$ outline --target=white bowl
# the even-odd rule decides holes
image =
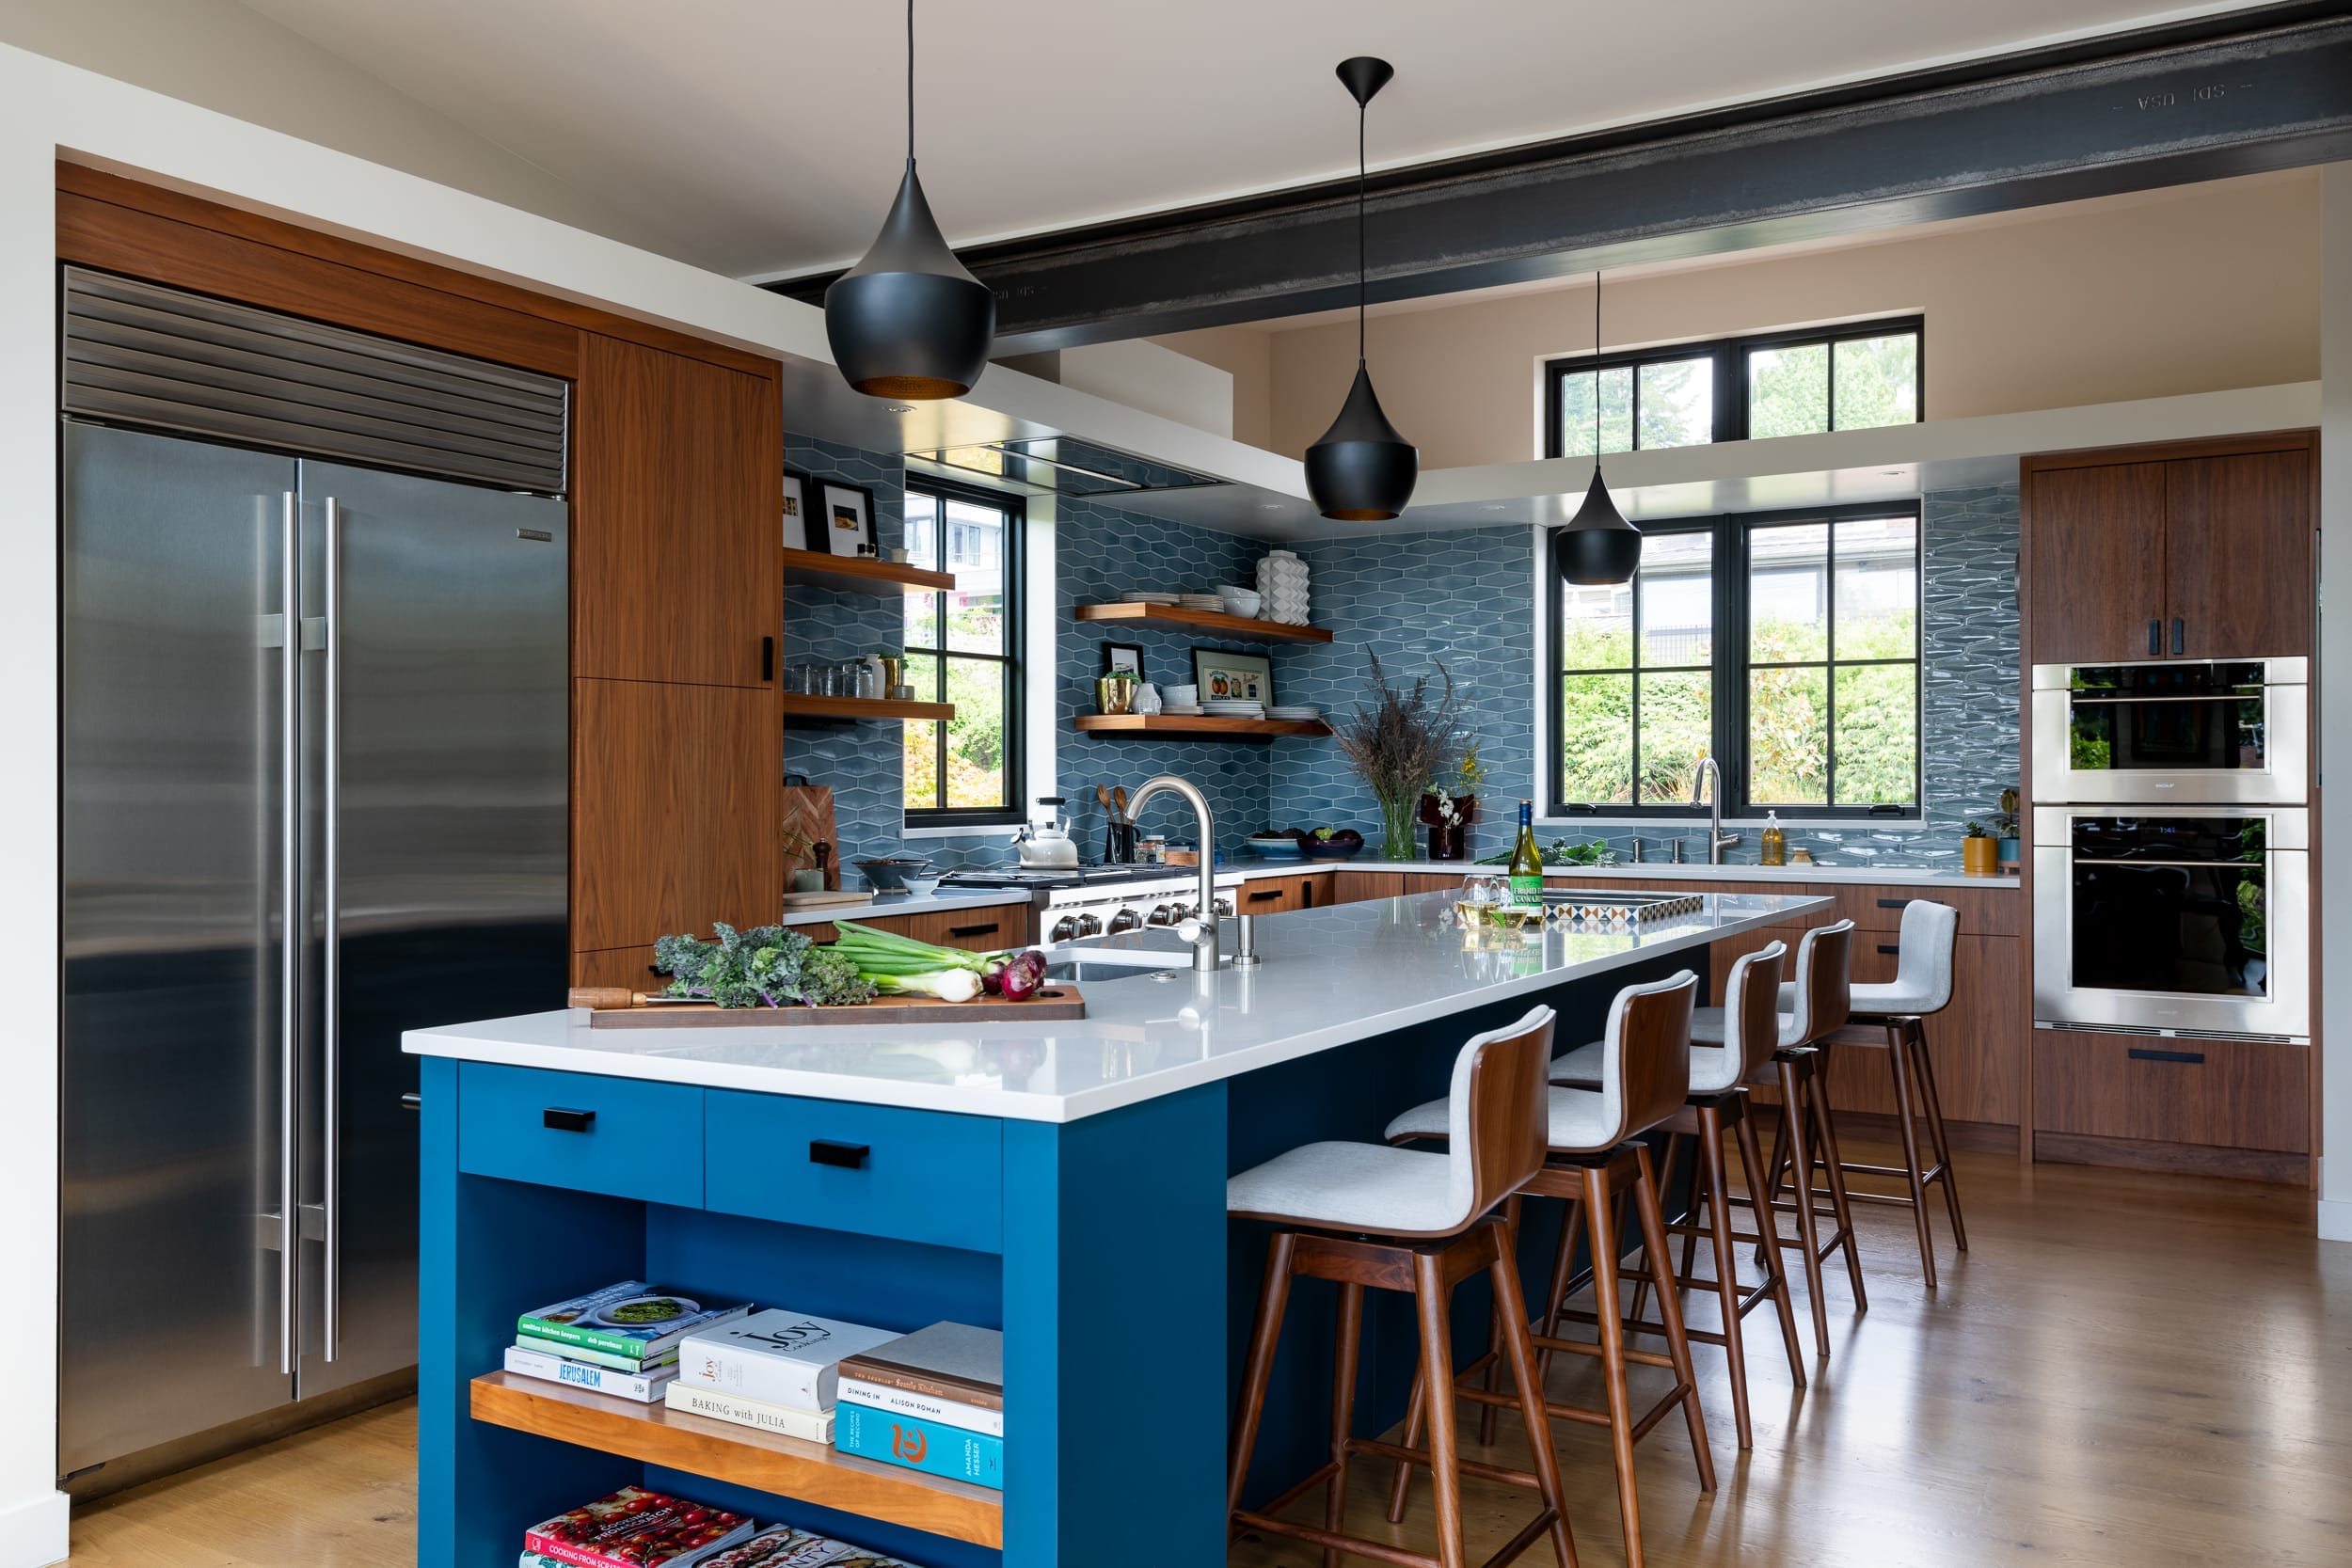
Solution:
[[[930,895],[936,891],[942,879],[941,874],[929,873],[918,875],[906,875],[902,879],[906,891],[914,896],[919,897]]]
[[[1256,618],[1263,602],[1262,596],[1254,591],[1236,589],[1220,589],[1219,596],[1226,612],[1242,618]]]
[[[1164,704],[1173,706],[1189,706],[1199,705],[1200,689],[1198,684],[1170,685],[1162,690]]]

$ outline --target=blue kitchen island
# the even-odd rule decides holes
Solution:
[[[1280,914],[1259,922],[1260,968],[1198,975],[1185,968],[1085,984],[1085,1021],[947,1027],[591,1028],[587,1013],[560,1011],[409,1032],[405,1049],[423,1058],[419,1558],[432,1568],[508,1568],[528,1525],[626,1484],[644,1484],[822,1531],[934,1568],[1209,1568],[1222,1561],[1230,1346],[1244,1343],[1264,1250],[1264,1229],[1226,1220],[1227,1176],[1317,1138],[1376,1140],[1394,1113],[1442,1093],[1461,1042],[1542,1001],[1561,1011],[1560,1051],[1594,1037],[1617,988],[1705,962],[1714,941],[1804,917],[1824,901],[1807,896],[1696,895],[1693,909],[1640,924],[1522,934],[1454,925],[1447,893]],[[1005,1331],[1006,1488],[1002,1494],[845,1456],[821,1447],[500,1371],[521,1310],[628,1277],[904,1331],[946,1319]],[[1294,1300],[1250,1490],[1264,1496],[1314,1466],[1327,1442],[1331,1313],[1305,1281]],[[1359,1429],[1375,1433],[1401,1416],[1412,1364],[1409,1304],[1367,1317]],[[1468,1349],[1485,1337],[1486,1314],[1467,1287],[1454,1315]],[[1522,1261],[1543,1267],[1554,1226],[1526,1226]]]

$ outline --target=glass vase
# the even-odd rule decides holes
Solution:
[[[1419,792],[1378,800],[1385,832],[1380,854],[1385,861],[1412,862],[1417,856],[1416,835]]]

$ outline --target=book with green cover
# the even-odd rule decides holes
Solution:
[[[517,1325],[520,1336],[635,1358],[642,1364],[673,1348],[691,1331],[746,1315],[749,1304],[708,1304],[679,1291],[631,1279],[521,1314]]]
[[[528,1334],[517,1334],[516,1344],[521,1348],[590,1363],[624,1372],[642,1375],[677,1366],[680,1352],[675,1346],[644,1356],[612,1353]]]

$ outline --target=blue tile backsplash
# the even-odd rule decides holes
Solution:
[[[1251,583],[1266,543],[1078,500],[1057,502],[1056,670],[1052,676],[1060,778],[1083,855],[1100,855],[1104,825],[1095,784],[1136,786],[1154,772],[1176,772],[1204,789],[1228,856],[1256,829],[1353,824],[1377,842],[1378,812],[1331,740],[1285,739],[1263,745],[1078,736],[1070,721],[1090,710],[1104,641],[1141,644],[1147,678],[1163,687],[1191,679],[1190,648],[1216,641],[1164,629],[1075,621],[1073,608],[1141,588],[1204,592],[1222,582]],[[1368,653],[1377,652],[1392,683],[1449,671],[1487,769],[1488,819],[1473,832],[1473,855],[1505,847],[1512,800],[1536,793],[1532,716],[1535,587],[1529,532],[1516,528],[1385,535],[1293,546],[1311,565],[1313,620],[1336,633],[1332,643],[1269,647],[1279,698],[1344,716],[1363,696]],[[2001,789],[2015,783],[2018,749],[2017,487],[2010,484],[1929,494],[1923,502],[1923,658],[1924,820],[1879,829],[1789,827],[1789,844],[1810,846],[1826,864],[1956,865],[1963,823],[1992,817]],[[833,789],[843,860],[898,849],[903,824],[899,726],[877,723],[786,733],[786,767]],[[792,586],[784,642],[787,662],[839,660],[902,642],[897,601]],[[897,457],[788,435],[787,462],[816,478],[846,478],[874,489],[878,541],[901,544],[903,465]],[[918,841],[944,866],[1007,862],[1009,831]],[[1143,813],[1144,829],[1191,838],[1190,813],[1172,798]],[[1624,853],[1636,829],[1597,825],[1565,836],[1604,838]],[[1677,828],[1646,823],[1639,830],[1660,860]],[[1703,829],[1678,830],[1696,857]],[[1755,833],[1730,858],[1754,860]]]

